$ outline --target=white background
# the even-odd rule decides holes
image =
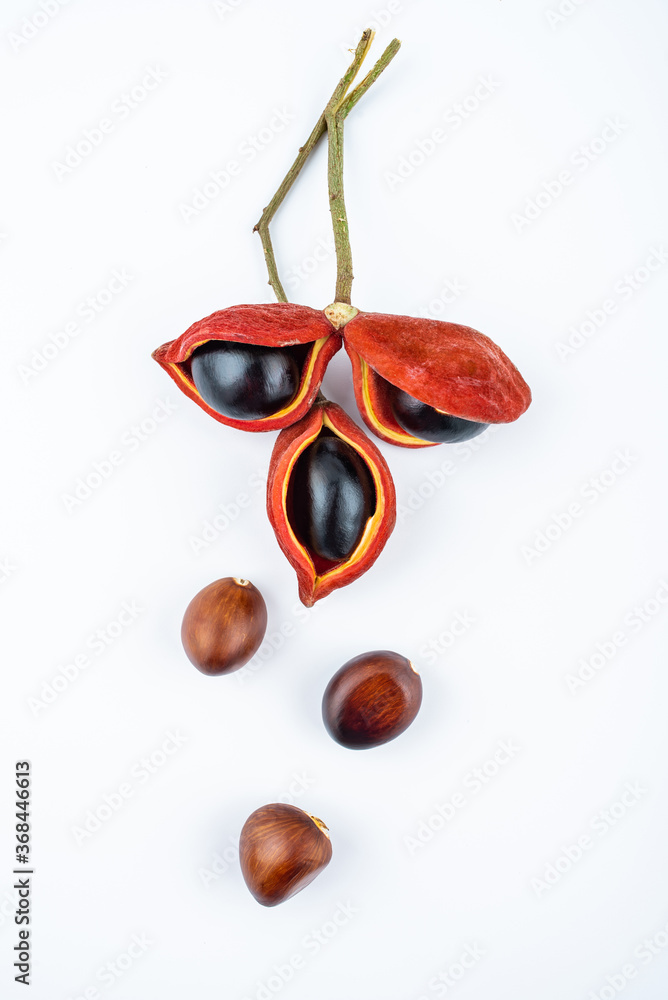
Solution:
[[[15,759],[33,761],[33,1000],[284,997],[288,1000],[416,1000],[427,997],[561,1000],[611,996],[663,1000],[668,990],[665,629],[668,615],[665,432],[667,246],[665,8],[659,0],[563,0],[533,0],[378,3],[241,0],[229,4],[175,0],[72,1],[45,19],[36,2],[5,0],[2,10],[2,398],[5,484],[0,542],[3,639],[0,811],[0,992],[8,997],[27,995],[13,981],[13,775]],[[447,318],[482,329],[503,347],[533,387],[534,404],[518,422],[487,435],[479,448],[404,450],[381,444],[395,476],[401,511],[395,532],[374,569],[306,614],[299,610],[295,578],[268,525],[256,474],[266,470],[275,435],[247,435],[219,425],[181,394],[149,354],[215,308],[272,299],[253,225],[324,106],[363,28],[381,20],[371,59],[396,35],[403,49],[346,123],[346,188],[356,275],[352,301],[364,309]],[[329,677],[349,657],[376,647],[411,656],[424,678],[424,707],[410,731],[384,748],[354,753],[331,742],[320,721],[320,699]],[[253,808],[289,796],[330,825],[334,860],[310,887],[279,908],[263,909],[249,896],[235,859],[234,840]],[[178,638],[183,610],[199,588],[227,574],[249,577],[266,596],[270,636],[293,633],[241,675],[207,679],[187,662]],[[283,207],[272,229],[279,262],[292,299],[323,308],[333,297],[334,261],[313,264],[314,251],[329,235],[323,147]],[[347,359],[341,351],[327,372],[324,390],[356,416]],[[183,206],[232,159],[242,166],[187,222]],[[105,117],[114,129],[67,173],[56,165]],[[98,656],[89,637],[113,625],[125,601],[142,610]],[[503,739],[519,749],[475,794],[471,770],[489,762]],[[85,820],[125,783],[131,793],[94,834],[80,836]],[[123,461],[79,504],[66,499],[115,450]],[[89,323],[82,302],[103,292],[116,269],[132,278]],[[150,68],[164,77],[129,114],[117,109]],[[248,139],[277,124],[276,110],[292,118],[250,159]],[[600,813],[621,800],[627,782],[638,789],[611,827]],[[447,823],[438,812],[459,791],[465,802]],[[620,134],[603,150],[595,142],[611,118]],[[483,957],[455,983],[466,947]],[[590,847],[570,863],[563,853],[585,836]],[[517,219],[541,191],[541,205],[527,225]],[[567,684],[594,656],[590,681]],[[472,623],[455,639],[449,629],[458,614]],[[160,756],[169,733],[180,734],[177,752]],[[171,414],[157,424],[150,415],[166,400]],[[447,139],[432,149],[426,140],[440,127]],[[553,181],[566,169],[573,181],[561,190]]]

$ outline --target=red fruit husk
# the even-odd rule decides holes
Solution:
[[[267,491],[267,512],[279,545],[297,574],[300,600],[307,608],[334,590],[350,583],[371,567],[380,554],[392,531],[396,520],[396,494],[390,470],[378,449],[366,435],[337,404],[321,399],[313,407],[299,422],[282,431],[277,439],[270,462]],[[368,521],[363,536],[353,554],[344,562],[318,572],[311,556],[296,536],[289,522],[286,503],[289,479],[299,455],[317,437],[324,425],[352,446],[364,459],[372,474],[376,492],[376,511]]]
[[[341,346],[341,338],[321,311],[304,306],[288,303],[270,303],[232,306],[216,312],[194,324],[178,338],[159,347],[152,356],[164,368],[180,389],[212,417],[222,423],[242,430],[261,431],[279,430],[299,420],[309,409],[316,397],[328,362]],[[224,416],[213,409],[202,399],[191,378],[187,362],[194,350],[207,341],[224,340],[264,346],[284,347],[313,343],[314,347],[306,363],[299,391],[291,403],[276,414],[256,420],[240,420]]]
[[[514,421],[526,410],[531,401],[530,389],[515,366],[500,348],[486,336],[468,327],[432,319],[371,313],[359,313],[343,327],[344,342],[352,363],[356,400],[364,421],[374,433],[388,442],[405,447],[429,447],[433,444],[411,436],[398,424],[393,414],[386,381],[427,404],[456,417],[483,423],[504,423]]]

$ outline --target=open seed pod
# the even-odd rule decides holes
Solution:
[[[339,406],[321,397],[303,419],[280,433],[273,450],[268,477],[267,512],[280,547],[297,573],[300,599],[308,607],[334,590],[355,580],[373,564],[383,548],[394,526],[396,517],[396,495],[390,471],[382,455],[366,435]]]
[[[287,427],[306,413],[316,397],[328,362],[341,346],[341,338],[322,312],[305,306],[285,303],[230,306],[195,323],[177,339],[161,346],[152,355],[167,372],[182,391],[218,421],[236,428],[251,431],[269,431]]]
[[[344,343],[351,359],[357,404],[367,426],[384,441],[404,447],[427,447],[445,441],[462,441],[474,436],[489,424],[515,421],[531,403],[531,392],[517,369],[499,347],[486,336],[468,327],[436,320],[403,316],[358,312],[343,328]]]

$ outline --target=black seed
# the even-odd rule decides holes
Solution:
[[[289,349],[277,348],[223,341],[210,341],[196,349],[191,356],[191,374],[197,390],[208,405],[222,415],[239,420],[253,420],[271,416],[287,406],[294,398],[298,390],[301,376],[299,364]]]
[[[368,518],[372,516],[376,505],[376,494],[371,472],[359,453],[345,441],[325,431],[305,449],[296,462],[290,481],[288,495],[288,508],[291,524],[298,538],[310,553],[332,562],[342,561],[350,556],[360,541]]]
[[[444,413],[416,399],[397,387],[393,387],[392,408],[395,418],[402,428],[410,434],[423,440],[441,443],[454,443],[469,440],[487,428],[488,424],[467,420]]]

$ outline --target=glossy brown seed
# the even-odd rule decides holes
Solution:
[[[409,660],[397,653],[385,649],[358,655],[343,665],[330,681],[324,693],[322,709],[325,726],[334,740],[352,750],[381,745],[393,739],[405,731],[418,714],[422,699],[422,683],[419,675]]]
[[[254,898],[264,906],[274,906],[294,895],[308,885],[328,864],[332,855],[332,847],[325,823],[296,807],[282,803],[265,805],[253,812],[244,825],[240,837],[240,861],[243,877]]]
[[[181,636],[185,652],[192,663],[205,674],[214,675],[228,673],[238,669],[250,660],[262,644],[267,624],[267,609],[263,598],[259,591],[247,580],[227,577],[212,583],[199,592],[188,605],[182,623]]]

